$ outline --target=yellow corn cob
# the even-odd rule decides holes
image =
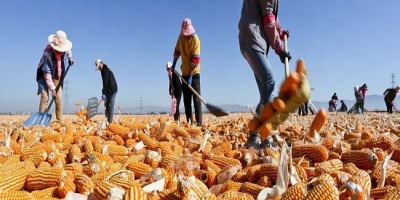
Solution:
[[[362,148],[367,148],[371,149],[376,148],[380,148],[385,151],[385,150],[389,150],[394,148],[394,144],[393,143],[390,139],[389,137],[383,136],[380,136],[365,140],[365,146],[362,146]]]
[[[99,164],[91,163],[90,163],[86,165],[83,165],[82,172],[88,176],[91,177],[96,174],[104,172],[106,172],[106,170],[100,167]]]
[[[101,163],[102,168],[103,167],[106,167],[112,165],[114,163],[113,159],[109,156],[105,154],[97,152],[93,152],[88,154],[87,155],[87,156],[92,155],[94,156],[95,162],[96,163]]]
[[[121,169],[125,169],[127,165],[131,162],[136,162],[140,161],[139,158],[140,157],[136,155],[132,155],[128,157],[128,158],[123,164],[121,168]]]
[[[29,161],[33,162],[35,166],[38,166],[40,163],[45,161],[48,155],[44,149],[39,149],[36,153],[32,154],[24,159],[25,161]]]
[[[208,177],[207,184],[207,185],[210,189],[215,183],[216,185],[217,179],[217,172],[215,172],[212,168],[208,168],[206,169]]]
[[[113,163],[117,162],[124,163],[128,160],[129,156],[125,155],[121,156],[117,155],[113,155],[115,156],[112,156],[112,160],[115,162]]]
[[[312,137],[314,137],[314,134],[320,132],[327,119],[327,113],[325,109],[320,109],[317,113],[309,129],[309,135]]]
[[[248,181],[247,172],[248,171],[240,171],[236,173],[232,178],[233,181],[238,182],[244,182]]]
[[[119,145],[115,145],[117,144],[108,146],[108,152],[110,156],[124,156],[128,154],[128,150],[125,146]]]
[[[132,185],[132,186],[127,189],[125,195],[124,200],[146,200],[148,195],[144,192],[140,186],[141,185],[135,184]]]
[[[147,148],[151,150],[155,150],[159,145],[159,143],[147,135],[143,133],[139,133],[139,138],[144,144]]]
[[[86,152],[93,152],[94,150],[94,148],[91,140],[87,139],[84,141],[83,151]]]
[[[109,190],[110,192],[111,188],[120,188],[120,187],[105,180],[101,180],[98,185],[94,188],[94,190],[93,194],[95,198],[100,200],[101,199],[107,199],[107,198],[109,194]]]
[[[43,142],[50,140],[56,143],[58,143],[62,141],[62,138],[60,134],[56,133],[57,134],[51,133],[46,134],[42,135],[41,140]]]
[[[48,168],[43,168],[37,169],[31,172],[28,176],[26,180],[26,186],[28,190],[39,190],[51,187],[59,186],[60,182],[66,178],[66,173],[63,168],[59,168],[52,167]]]
[[[163,157],[165,156],[174,155],[178,155],[182,154],[183,150],[182,147],[174,143],[170,142],[160,142],[159,145],[160,145],[161,153]]]
[[[321,174],[318,178],[317,181],[314,182],[313,185],[316,185],[320,183],[328,181],[334,184],[336,183],[335,179],[329,174],[327,173],[323,173],[325,174]]]
[[[220,144],[216,147],[211,150],[211,153],[214,154],[225,154],[231,151],[232,151],[232,144],[229,142],[224,142]]]
[[[275,97],[272,102],[272,105],[274,109],[281,112],[285,110],[286,106],[284,101],[278,97]]]
[[[117,171],[109,176],[106,180],[126,190],[136,184],[135,180],[135,176],[133,172],[127,170],[123,170],[121,171]]]
[[[160,198],[163,200],[181,200],[182,198],[177,194],[175,189],[166,189],[168,190],[164,190],[159,193]]]
[[[74,183],[74,177],[67,176],[67,178],[63,181],[60,184],[57,191],[58,191],[58,193],[61,198],[65,198],[68,192],[75,192],[76,188],[76,185]]]
[[[212,155],[209,159],[211,161],[216,165],[221,168],[223,168],[230,164],[237,165],[241,165],[240,161],[236,159],[231,158],[223,156],[216,155]]]
[[[370,176],[355,175],[353,176],[348,180],[355,183],[361,186],[364,192],[368,193],[366,194],[370,193],[371,189],[371,181],[369,177]],[[364,170],[359,170],[362,171]],[[368,175],[367,173],[366,175]]]
[[[380,199],[384,198],[385,195],[395,189],[395,187],[391,186],[386,186],[382,188],[375,188],[371,189],[371,191],[370,196],[374,199]]]
[[[382,198],[385,200],[396,200],[400,199],[400,188],[396,187],[398,188],[396,188],[388,193]]]
[[[221,194],[227,191],[232,191],[239,192],[243,184],[244,183],[239,182],[231,181],[233,180],[228,180],[222,187],[219,193],[220,194]]]
[[[306,171],[302,166],[296,164],[294,165],[293,166],[297,173],[299,177],[302,182],[306,183],[308,180],[307,172]]]
[[[272,164],[262,164],[259,172],[261,177],[264,176],[268,176],[271,180],[273,184],[275,184],[277,179],[277,177],[278,165]]]
[[[140,162],[130,162],[127,166],[126,168],[129,170],[133,171],[135,173],[135,177],[140,178],[144,175],[151,171],[153,169],[150,166],[144,163]]]
[[[225,199],[234,200],[254,200],[254,198],[249,194],[229,190],[217,196],[217,200],[227,200]]]
[[[294,146],[292,151],[293,157],[300,157],[305,156],[309,158],[315,163],[322,162],[327,160],[329,156],[328,150],[323,146],[322,145],[308,144],[304,144],[306,145],[297,146],[299,145]]]
[[[316,199],[331,200],[335,200],[339,198],[339,192],[337,188],[332,181],[325,181],[318,184],[310,191],[309,192],[303,200],[312,200]]]
[[[254,118],[250,120],[249,120],[247,124],[248,129],[251,131],[256,131],[261,124],[262,124],[260,120],[258,118]]]
[[[206,170],[195,170],[193,173],[194,176],[205,184],[207,184],[208,178],[208,174]]]
[[[303,167],[310,167],[312,162],[310,159],[303,157],[305,158],[301,157],[297,157],[299,158],[294,158],[292,159],[292,163],[297,164],[298,164]]]
[[[68,151],[68,154],[69,162],[73,163],[74,162],[80,163],[79,162],[81,161],[81,157],[82,157],[81,151],[78,145],[77,144],[73,144],[75,145],[72,145]]]
[[[306,172],[308,179],[312,178],[317,177],[317,175],[315,171],[315,168],[313,167],[303,167],[303,168]]]
[[[53,198],[58,197],[57,187],[49,187],[51,188],[47,188],[42,190],[36,190],[31,192],[31,193],[36,199],[49,198]]]
[[[129,148],[132,148],[137,144],[136,139],[129,139],[125,141],[125,146]]]
[[[161,163],[160,162],[160,167],[164,168],[168,166],[172,166],[173,164],[181,161],[185,161],[186,160],[182,158],[177,156],[171,155],[172,156],[167,156],[163,157]]]
[[[241,186],[240,192],[246,193],[249,194],[255,198],[257,198],[258,194],[264,189],[265,189],[265,187],[254,183],[246,182]]]
[[[21,145],[17,142],[15,141],[11,141],[10,144],[11,149],[12,149],[14,154],[21,154],[22,150],[22,149]]]
[[[341,155],[340,154],[333,151],[329,151],[329,153],[328,160],[337,159],[339,159],[340,161]]]
[[[4,192],[0,192],[0,199],[3,200],[36,200],[31,193],[24,191],[6,191]]]
[[[307,192],[307,188],[305,183],[301,182],[296,184],[295,185],[288,188],[282,195],[280,199],[281,200],[297,200],[302,199],[306,196]]]
[[[110,173],[113,173],[119,170],[121,170],[121,169],[123,165],[122,163],[117,162],[108,167],[107,171]]]
[[[334,159],[330,160],[319,163],[316,164],[315,170],[318,176],[324,173],[330,173],[338,170],[342,170],[343,168],[343,164],[341,160],[337,159]]]
[[[26,182],[26,179],[28,175],[28,171],[24,167],[23,163],[19,164],[11,165],[7,167],[2,167],[2,170],[5,170],[0,172],[0,190],[3,191],[14,191],[21,190],[24,186]]]
[[[48,162],[52,165],[54,166],[57,165],[55,166],[61,167],[65,166],[66,162],[66,155],[62,153],[52,152],[49,155],[48,153],[47,162]]]
[[[101,144],[109,146],[112,145],[117,145],[117,142],[113,140],[109,140],[105,141]]]
[[[69,171],[75,174],[76,175],[78,173],[82,173],[83,171],[83,166],[79,163],[72,163],[65,165],[64,168],[66,171]]]
[[[261,166],[263,165],[259,164],[257,165],[255,165],[250,167],[246,169],[247,175],[247,181],[252,183],[256,183],[262,176],[261,175]]]
[[[374,153],[370,151],[356,150],[352,150],[343,153],[341,158],[343,163],[349,163],[349,162],[353,163],[358,167],[361,169],[368,170],[372,170],[377,162],[377,157]]]
[[[190,135],[185,129],[181,128],[178,126],[174,128],[172,132],[172,134],[174,134],[177,138],[177,136],[181,136],[182,138],[187,139],[191,136]]]
[[[43,162],[42,162],[38,165],[38,169],[39,168],[51,167],[51,164],[45,161]]]
[[[77,191],[80,193],[88,196],[89,195],[92,193],[93,193],[94,187],[94,183],[92,179],[90,178],[85,174],[78,172],[74,181],[74,183],[76,186]]]
[[[122,135],[126,134],[130,132],[130,129],[126,127],[124,127],[120,125],[115,123],[111,123],[110,125],[109,123],[108,130],[109,130],[113,133],[121,136]]]
[[[279,163],[280,158],[280,154],[279,151],[274,150],[270,148],[265,148],[264,151],[264,155],[267,156],[271,156],[273,158]]]
[[[298,74],[302,74],[307,75],[307,70],[306,72],[305,64],[303,59],[299,59],[296,64],[296,71]]]
[[[337,186],[338,184],[338,188],[339,188],[352,177],[352,175],[346,172],[340,171],[336,171],[329,174],[335,179]]]
[[[20,155],[16,154],[17,155],[13,155],[9,156],[6,158],[5,159],[1,164],[2,164],[1,167],[10,166],[16,164],[20,162]]]
[[[125,143],[125,141],[120,137],[122,136],[117,135],[113,135],[112,137],[112,141],[113,139],[117,144],[118,145],[124,145]]]
[[[400,174],[396,173],[392,173],[388,175],[385,181],[386,185],[390,185],[396,187],[400,187]]]
[[[262,186],[265,187],[269,187],[273,186],[271,179],[267,176],[265,176],[261,177],[258,181],[257,184]]]

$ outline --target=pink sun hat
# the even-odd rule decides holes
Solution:
[[[195,31],[194,27],[193,27],[190,19],[188,18],[187,18],[183,20],[181,27],[181,35],[186,36],[193,35],[191,34],[195,33]]]

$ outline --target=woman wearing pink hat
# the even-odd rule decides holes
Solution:
[[[181,27],[181,31],[177,41],[174,53],[174,58],[172,66],[172,70],[175,70],[175,65],[180,56],[182,58],[182,62],[180,67],[182,72],[183,79],[200,95],[200,41],[191,22],[189,18],[183,20]],[[193,98],[194,103],[195,117],[197,126],[202,126],[202,115],[201,100],[195,96],[186,84],[183,84],[182,87],[183,96],[186,118],[187,122],[193,123],[192,110],[191,102]]]
[[[45,49],[37,69],[37,74],[36,78],[38,85],[38,96],[40,93],[41,96],[39,108],[39,112],[44,112],[46,109],[49,97],[49,91],[51,91],[51,96],[55,99],[56,111],[56,119],[61,122],[62,118],[62,87],[59,87],[58,91],[56,91],[57,85],[62,84],[60,81],[62,76],[65,72],[65,62],[68,56],[68,61],[71,66],[73,63],[72,56],[71,52],[72,44],[67,38],[66,32],[60,30],[56,32],[56,34],[49,35],[48,40],[49,44]]]
[[[275,81],[272,69],[267,57],[270,46],[279,57],[283,64],[286,58],[291,59],[290,54],[283,49],[281,42],[285,35],[289,36],[289,31],[284,31],[281,26],[277,17],[278,11],[278,0],[244,0],[241,13],[241,17],[239,23],[239,43],[241,52],[244,58],[246,59],[254,73],[260,96],[256,112],[260,114],[262,106],[271,101],[271,96],[275,86]],[[261,140],[258,132],[251,132],[246,147],[248,148],[252,147],[256,148],[260,148]]]
[[[394,113],[393,112],[392,107],[394,107],[393,102],[396,97],[396,96],[400,89],[400,86],[395,87],[397,88],[390,88],[386,89],[384,93],[383,92],[385,103],[387,108],[387,112],[390,114]]]

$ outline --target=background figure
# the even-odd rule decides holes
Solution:
[[[337,111],[336,110],[337,104],[337,100],[331,99],[329,102],[329,106],[328,110],[331,112]]]
[[[395,87],[397,88],[390,88],[386,89],[384,93],[383,92],[384,98],[384,100],[387,108],[387,112],[390,114],[394,113],[393,112],[392,107],[394,107],[393,102],[396,97],[396,96],[400,89],[400,86]]]
[[[360,113],[361,105],[363,102],[363,97],[361,91],[356,85],[354,88],[354,93],[356,101],[355,105],[352,107],[355,107],[349,110],[349,113],[353,112],[353,111],[357,113],[357,114]],[[362,114],[362,111],[361,112]]]
[[[174,53],[174,58],[172,66],[172,70],[175,70],[175,65],[180,56],[182,59],[181,67],[183,79],[201,96],[200,87],[200,41],[191,22],[189,18],[183,20],[181,27],[181,31],[177,41]],[[201,100],[195,95],[193,93],[185,83],[182,86],[183,97],[186,117],[187,122],[193,124],[192,107],[191,103],[193,98],[194,105],[195,115],[197,126],[202,126],[202,113]]]
[[[341,102],[341,108],[340,106],[339,111],[343,112],[347,111],[348,107],[347,109],[347,106],[343,100],[339,101]]]
[[[361,113],[363,113],[365,109],[364,110],[364,105],[366,98],[366,94],[368,90],[366,83],[364,83],[359,89],[363,98],[363,100],[360,105],[361,107]]]
[[[331,100],[334,100],[338,101],[338,98],[336,93],[335,92],[331,98]]]
[[[275,85],[272,68],[267,57],[270,46],[280,58],[281,62],[284,63],[286,58],[291,59],[290,54],[283,49],[281,42],[285,35],[289,38],[289,31],[284,31],[281,26],[278,19],[278,1],[274,0],[244,0],[243,2],[239,24],[239,44],[241,52],[243,56],[249,64],[254,73],[255,79],[259,90],[260,98],[256,111],[259,114],[266,103],[271,101],[271,95],[274,89]],[[250,132],[246,147],[260,148],[261,140],[258,132]]]
[[[301,116],[307,116],[308,114],[308,108],[309,110],[308,103],[308,99],[304,104],[303,103],[299,109],[298,107],[298,115]]]
[[[61,78],[65,72],[65,61],[67,56],[71,66],[73,63],[72,54],[71,52],[72,44],[67,38],[67,34],[63,31],[60,30],[56,32],[56,34],[49,35],[48,40],[49,43],[46,47],[44,51],[41,59],[37,69],[36,80],[38,84],[38,96],[40,93],[41,96],[39,108],[40,113],[46,110],[49,98],[49,89],[51,92],[51,96],[55,99],[56,111],[56,118],[58,121],[62,121],[62,115],[63,111],[62,106],[62,87]],[[60,85],[59,89],[56,92],[56,87]],[[68,53],[65,52],[69,52],[69,56]]]
[[[176,111],[174,115],[174,119],[175,121],[179,121],[180,113],[179,108],[182,95],[181,83],[180,78],[176,74],[172,72],[171,67],[172,67],[172,63],[171,62],[167,62],[166,67],[168,73],[169,79],[169,93],[171,96],[171,98],[175,98],[177,102],[176,105]]]
[[[112,123],[113,122],[113,118],[115,101],[118,89],[117,83],[115,79],[114,75],[110,68],[102,61],[102,60],[98,59],[95,62],[95,67],[96,65],[95,71],[96,71],[100,70],[102,78],[103,84],[101,100],[100,99],[99,103],[104,100],[106,109],[105,113],[108,123]]]

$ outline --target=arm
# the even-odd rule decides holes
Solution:
[[[41,69],[47,85],[50,90],[54,90],[56,88],[54,83],[52,79],[52,74],[51,69],[48,63],[51,62],[50,60],[46,59],[46,57],[44,54],[42,58],[43,60],[42,64]]]
[[[383,94],[385,97],[386,95],[389,91],[387,88]]]
[[[264,32],[267,38],[268,42],[275,51],[277,55],[278,54],[282,51],[282,46],[280,42],[280,38],[282,29],[280,24],[278,20],[276,18],[275,14],[277,11],[277,0],[261,0],[260,5],[263,18],[262,20],[263,22],[263,26]]]
[[[200,39],[199,41],[198,37],[195,37],[194,43],[192,47],[192,52],[191,57],[190,66],[189,66],[192,71],[199,65],[200,61]]]
[[[109,79],[109,69],[107,68],[105,69],[104,69],[101,71],[103,83],[102,94],[106,94],[106,89],[108,85]]]
[[[173,56],[174,57],[172,67],[175,68],[177,60],[178,60],[181,54],[179,48],[181,40],[181,37],[179,36],[176,44]]]

